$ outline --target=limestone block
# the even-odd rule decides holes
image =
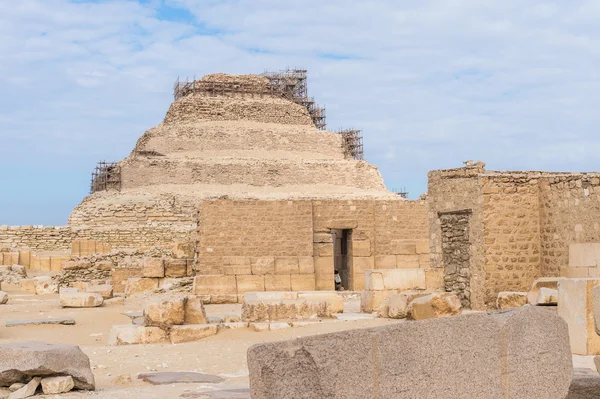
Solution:
[[[171,278],[175,278],[184,277],[187,275],[187,261],[184,259],[165,259],[165,277]]]
[[[364,272],[369,269],[373,269],[376,267],[374,266],[375,258],[373,257],[353,257],[352,259],[352,263],[355,275],[358,275],[363,274],[364,276]]]
[[[209,295],[209,299],[206,301],[202,300],[205,302],[203,303],[218,304],[241,303],[241,301],[238,294],[211,294],[213,295]],[[203,294],[198,296],[203,297]]]
[[[78,240],[73,240],[71,244],[71,255],[75,257],[79,257],[81,254],[80,245],[80,241]]]
[[[95,267],[97,270],[104,271],[112,271],[113,269],[113,264],[111,261],[107,260],[106,261],[102,261],[96,262]],[[63,267],[64,269],[64,265],[63,263]]]
[[[352,256],[363,257],[369,257],[372,255],[371,246],[371,242],[368,240],[363,240],[361,241],[352,241]]]
[[[600,354],[600,337],[595,331],[595,326],[593,306],[593,288],[600,283],[600,279],[595,279],[587,278],[585,279],[560,279],[558,282],[558,315],[562,317],[566,322],[568,326],[572,353],[579,355],[596,355]]]
[[[202,300],[197,296],[188,296],[185,302],[184,311],[184,324],[207,324],[207,317],[205,309]]]
[[[392,254],[397,255],[416,255],[417,253],[416,245],[414,242],[410,242],[399,240],[391,240],[391,250]]]
[[[71,287],[77,289],[79,293],[80,292],[86,292],[87,288],[87,287],[89,284],[89,282],[77,281],[71,283]]]
[[[158,288],[159,279],[155,278],[129,278],[126,283],[125,294],[127,296],[147,291],[153,290]]]
[[[225,275],[248,275],[252,274],[251,263],[250,257],[242,256],[223,256],[223,271]]]
[[[310,257],[299,257],[298,260],[298,269],[300,274],[315,274],[314,260],[312,256],[308,256]]]
[[[247,275],[239,275],[235,277],[237,285],[237,293],[240,294],[248,292],[258,292],[265,291],[265,276]]]
[[[144,309],[144,325],[148,327],[159,327],[164,329],[176,325],[180,325],[184,324],[185,316],[185,306],[186,298],[165,299],[153,298],[146,302],[146,305]]]
[[[0,291],[0,305],[3,305],[7,303],[9,299],[9,297],[7,293],[2,291]]]
[[[568,264],[569,268],[578,267],[595,267],[600,266],[600,243],[571,243],[569,246],[569,262]]]
[[[30,269],[36,271],[41,270],[40,257],[34,254],[31,254],[30,259]],[[6,261],[6,256],[5,259]]]
[[[265,291],[291,291],[291,275],[265,275],[264,277]],[[293,276],[298,276],[297,274]]]
[[[297,293],[298,299],[304,299],[309,300],[314,302],[323,301],[327,302],[329,305],[331,313],[343,313],[344,309],[344,304],[343,297],[335,291],[316,291],[301,291]]]
[[[414,269],[378,269],[365,271],[365,288],[372,291],[383,290],[405,290],[426,289],[425,270],[423,269],[416,268]]]
[[[384,280],[383,277],[383,273],[375,270],[366,270],[365,273],[365,289],[375,291],[380,291],[385,290]],[[385,269],[380,269],[383,270]]]
[[[214,324],[187,324],[183,325],[173,326],[170,331],[170,339],[173,344],[198,341],[207,337],[215,335],[218,333],[218,325]]]
[[[58,292],[58,284],[55,283],[50,276],[38,276],[33,278],[35,286],[36,295],[40,295],[53,294]]]
[[[459,398],[562,399],[567,397],[572,375],[572,359],[569,351],[567,330],[560,318],[544,309],[530,306],[499,313],[481,313],[409,323],[400,323],[369,329],[359,329],[255,345],[248,350],[248,361],[251,397],[255,399],[268,399],[276,392],[279,399],[319,398],[351,398],[360,399],[383,398],[417,398],[438,399]]]
[[[417,241],[415,244],[416,253],[420,255],[423,254],[429,254],[430,252],[430,245],[429,240],[420,240],[422,241]]]
[[[377,255],[379,256],[375,256],[375,268],[378,269],[395,269],[397,265],[397,262],[396,255]]]
[[[8,399],[24,399],[35,395],[36,391],[38,388],[42,379],[39,377],[35,377],[22,387],[15,391],[9,395]]]
[[[19,254],[19,264],[29,268],[30,264],[31,251],[20,251]]]
[[[286,320],[320,318],[332,318],[331,305],[326,301],[314,301],[307,299],[290,299],[270,300],[260,299],[258,300],[245,298],[242,307],[242,320],[246,322],[262,322],[278,320]]]
[[[500,292],[498,295],[496,305],[497,309],[506,309],[519,307],[527,304],[527,292]]]
[[[142,277],[151,278],[161,278],[165,277],[165,272],[164,259],[160,258],[147,257],[143,259],[142,266]]]
[[[275,257],[275,274],[299,274],[299,262],[298,257]]]
[[[111,328],[108,343],[109,346],[115,346],[135,344],[149,344],[162,343],[167,341],[167,335],[165,331],[157,327],[149,327],[129,324],[127,325],[116,325]]]
[[[70,257],[68,256],[53,256],[51,257],[50,258],[50,270],[53,271],[61,271],[65,262],[69,261]]]
[[[197,295],[208,294],[237,294],[236,276],[214,275],[197,275],[194,279],[193,293]]]
[[[31,279],[24,279],[20,281],[20,291],[24,293],[32,294],[36,294],[36,289],[35,280]]]
[[[175,242],[170,245],[171,251],[176,259],[189,259],[194,258],[195,246],[195,242],[186,241],[184,242]]]
[[[430,267],[430,255],[428,254],[423,254],[419,255],[419,267],[422,268],[426,269]]]
[[[553,289],[544,287],[541,287],[534,305],[549,305],[556,306],[558,299],[558,290]]]
[[[103,305],[103,299],[101,295],[95,293],[77,292],[65,292],[63,291],[60,295],[60,305],[63,307],[81,308],[90,307],[97,307]]]
[[[74,382],[72,376],[59,376],[55,377],[48,377],[41,380],[42,391],[45,395],[65,393],[71,391],[74,387]]]
[[[291,275],[291,291],[313,291],[316,289],[315,274],[300,274],[298,275]]]
[[[537,279],[533,282],[532,287],[528,294],[528,303],[535,305],[538,295],[540,288],[544,287],[553,289],[558,290],[558,282],[561,278],[549,277],[546,278],[541,278]]]
[[[268,302],[279,301],[289,299],[298,299],[298,292],[269,291],[270,292],[250,292],[243,294],[243,301],[251,301]]]
[[[373,290],[362,290],[361,293],[361,313],[372,313],[377,310],[380,306],[385,300],[398,292],[397,290],[371,291]]]
[[[314,245],[315,256],[322,257],[333,257],[334,247],[333,243],[318,243]]]
[[[331,290],[335,289],[334,278],[334,261],[333,257],[328,258],[314,257],[315,271],[315,284],[317,290]]]
[[[412,300],[408,306],[408,318],[412,320],[422,320],[426,319],[453,316],[458,315],[461,310],[461,301],[455,294],[449,293],[433,293]]]
[[[430,291],[444,291],[444,272],[443,268],[432,268],[430,269],[425,269],[425,275],[426,289]]]
[[[275,274],[275,257],[253,257],[250,259],[251,265],[251,270],[253,275],[270,275]]]
[[[408,309],[409,305],[414,299],[426,296],[429,294],[422,291],[405,291],[391,296],[388,300],[388,317],[394,319],[403,319],[408,317]]]
[[[333,238],[331,233],[315,233],[313,236],[313,242],[316,243],[333,243]]]
[[[189,259],[186,261],[187,267],[187,276],[194,276],[195,273],[194,268],[194,259]]]
[[[418,255],[397,255],[396,258],[396,267],[399,268],[408,268],[406,269],[420,268],[420,256]]]
[[[107,284],[104,284],[100,285],[88,285],[85,290],[86,292],[91,293],[95,293],[100,294],[103,298],[104,299],[109,299],[113,297],[113,289],[112,285]]]

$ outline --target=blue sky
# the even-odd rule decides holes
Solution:
[[[90,175],[97,160],[118,160],[128,155],[140,134],[161,121],[172,99],[172,85],[177,76],[200,76],[212,72],[253,73],[296,66],[309,69],[309,93],[327,107],[329,128],[352,127],[364,129],[366,159],[378,165],[389,188],[406,187],[413,198],[425,191],[428,170],[459,166],[467,159],[482,159],[490,169],[584,171],[599,170],[596,150],[600,143],[599,126],[600,65],[600,3],[596,1],[535,1],[425,0],[421,1],[375,0],[364,2],[342,0],[291,2],[276,0],[138,0],[87,1],[51,0],[0,0],[0,170],[0,224],[66,225],[69,213],[88,192]]]

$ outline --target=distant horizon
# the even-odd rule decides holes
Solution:
[[[364,137],[365,159],[378,167],[389,190],[406,188],[413,200],[426,191],[428,171],[461,167],[464,160],[486,161],[489,170],[586,171],[600,170],[595,150],[600,144],[600,137],[596,131],[600,118],[595,109],[600,99],[600,81],[597,77],[600,5],[592,1],[527,4],[513,1],[492,4],[430,0],[409,5],[387,0],[352,4],[336,0],[327,3],[309,0],[300,8],[296,4],[244,0],[209,2],[180,0],[23,0],[4,4],[0,20],[0,48],[4,56],[0,76],[4,96],[0,97],[0,137],[3,151],[0,160],[0,225],[66,225],[71,210],[88,194],[91,174],[98,160],[119,161],[127,156],[143,132],[161,122],[172,100],[172,86],[177,77],[200,76],[210,73],[257,74],[290,66],[308,69],[308,94],[327,109],[327,125],[336,131],[338,127],[362,129]]]

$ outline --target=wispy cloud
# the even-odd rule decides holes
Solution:
[[[600,118],[596,110],[600,97],[600,76],[596,70],[600,56],[600,4],[591,0],[525,2],[513,0],[498,2],[435,0],[408,2],[381,0],[362,2],[306,0],[302,4],[275,0],[112,0],[100,1],[36,0],[0,1],[0,84],[4,95],[0,97],[1,187],[11,186],[10,202],[18,202],[40,180],[23,178],[23,173],[45,175],[55,170],[58,177],[50,189],[56,191],[54,212],[36,212],[45,199],[41,193],[37,202],[30,195],[16,213],[0,195],[0,223],[64,223],[72,206],[88,191],[81,179],[98,159],[120,159],[127,154],[143,131],[160,122],[171,100],[171,89],[174,78],[215,72],[248,73],[299,65],[310,70],[310,94],[327,107],[329,126],[363,128],[367,158],[379,166],[389,187],[407,187],[414,197],[426,189],[426,171],[436,168],[459,166],[465,159],[483,159],[492,169],[599,170],[595,152],[600,140],[595,130]],[[64,170],[78,171],[78,178],[66,178]]]

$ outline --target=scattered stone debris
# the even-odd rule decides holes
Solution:
[[[150,373],[139,373],[137,378],[154,385],[162,385],[180,383],[220,383],[224,381],[224,379],[218,376],[203,373],[193,372],[154,372]]]
[[[496,304],[497,309],[508,309],[523,306],[527,304],[527,298],[528,292],[499,292]]]
[[[0,291],[0,305],[3,305],[7,303],[9,299],[9,297],[7,293],[2,291]]]

